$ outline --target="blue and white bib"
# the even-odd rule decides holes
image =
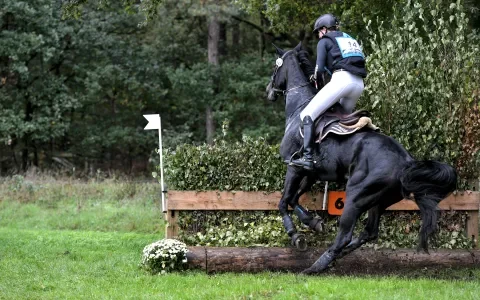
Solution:
[[[360,46],[358,42],[346,33],[343,33],[343,36],[337,37],[335,37],[337,43],[340,49],[341,54],[343,58],[352,57],[360,57],[364,58],[364,55]]]

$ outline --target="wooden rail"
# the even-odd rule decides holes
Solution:
[[[202,192],[190,191],[169,191],[167,194],[167,208],[166,219],[168,224],[166,228],[166,237],[171,238],[177,236],[178,231],[177,222],[178,211],[193,210],[237,210],[241,211],[248,210],[278,210],[278,204],[282,194],[279,192],[268,193],[264,192],[222,191],[206,191]],[[439,203],[439,210],[444,210],[467,211],[468,217],[466,228],[466,234],[474,240],[475,245],[477,245],[479,236],[479,220],[480,192],[454,193]],[[308,193],[300,197],[300,203],[309,210],[323,210],[323,193],[314,194]],[[402,211],[407,211],[418,210],[418,207],[414,201],[404,199],[388,208],[387,210]]]

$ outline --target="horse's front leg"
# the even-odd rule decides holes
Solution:
[[[292,245],[296,246],[300,250],[304,251],[307,247],[305,236],[302,234],[297,232],[296,228],[288,212],[288,205],[294,206],[293,205],[295,198],[298,204],[298,198],[297,193],[303,178],[305,177],[305,174],[301,171],[292,166],[288,166],[285,181],[284,190],[279,205],[279,210],[282,217],[284,227],[287,233],[290,237],[292,241]]]
[[[315,176],[308,176],[311,174],[307,174],[302,180],[299,188],[295,196],[289,204],[293,209],[295,214],[301,222],[309,227],[313,230],[319,232],[323,232],[323,219],[318,216],[315,216],[304,208],[304,207],[299,204],[299,199],[305,192],[309,191],[311,187],[315,181]]]

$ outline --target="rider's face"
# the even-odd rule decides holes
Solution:
[[[323,36],[326,32],[327,31],[326,28],[323,28],[319,30],[318,33],[318,37],[320,38],[324,37]]]

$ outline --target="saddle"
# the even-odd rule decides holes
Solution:
[[[363,128],[371,129],[378,132],[379,128],[372,123],[369,112],[365,110],[359,110],[349,114],[346,113],[340,105],[333,107],[318,118],[315,122],[315,128],[316,136],[315,143],[319,143],[330,133],[340,135],[346,135],[351,134]],[[301,129],[301,134],[303,138],[303,133]]]

